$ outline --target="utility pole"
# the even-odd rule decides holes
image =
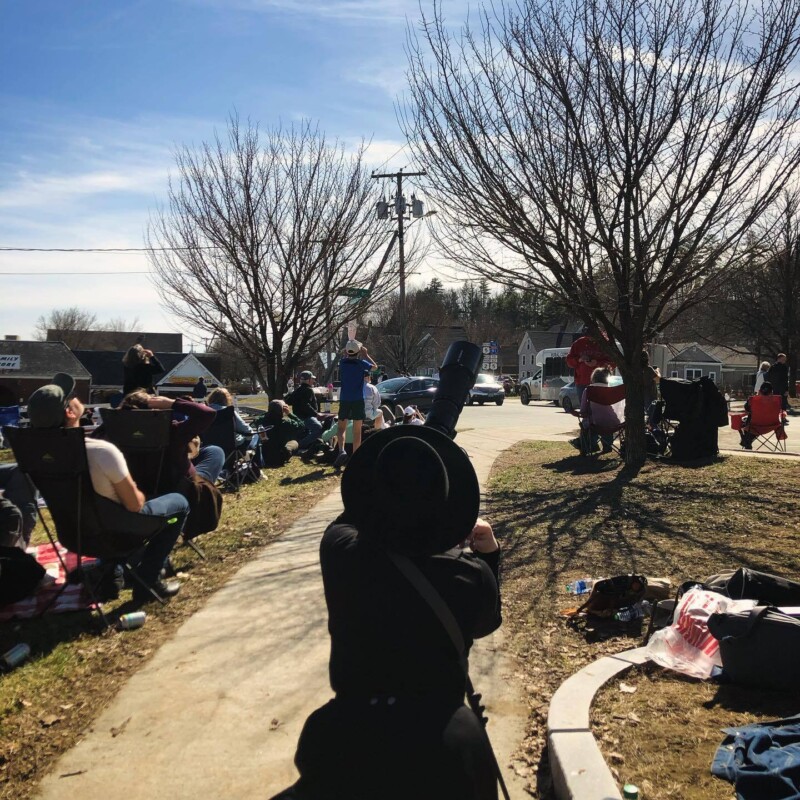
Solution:
[[[372,174],[372,178],[377,179],[391,178],[396,181],[396,191],[393,205],[397,228],[396,236],[399,248],[399,275],[400,357],[400,371],[407,372],[406,309],[405,264],[404,241],[405,222],[408,217],[408,207],[402,188],[403,177],[422,177],[428,175],[425,171],[409,173],[404,173],[402,169],[395,173]],[[380,200],[376,206],[379,219],[391,219],[390,204],[384,200]],[[411,217],[417,219],[424,216],[422,202],[412,195],[411,210]]]

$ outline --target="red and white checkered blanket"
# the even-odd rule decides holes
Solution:
[[[49,544],[28,548],[27,552],[33,555],[39,564],[43,566],[47,573],[40,583],[35,594],[9,605],[0,606],[0,622],[16,618],[30,618],[40,615],[65,584],[65,572],[55,549]],[[60,613],[94,608],[91,599],[85,591],[82,584],[68,584],[48,609],[46,613]],[[68,571],[77,567],[77,556],[57,544],[58,551],[66,563]],[[94,560],[83,558],[84,565]]]

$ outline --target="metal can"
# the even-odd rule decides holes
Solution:
[[[122,630],[133,630],[142,627],[146,621],[146,612],[142,611],[136,611],[121,616],[118,621],[118,627]]]
[[[31,652],[30,646],[25,643],[19,643],[6,652],[0,659],[0,664],[4,670],[9,671],[18,665],[29,657]]]

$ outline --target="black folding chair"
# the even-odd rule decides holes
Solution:
[[[103,438],[117,446],[124,455],[131,475],[140,490],[149,498],[175,490],[170,484],[170,476],[165,468],[166,455],[169,447],[172,415],[170,410],[123,410],[103,408],[100,411],[103,427]]]
[[[4,432],[10,442],[19,467],[43,496],[54,523],[58,541],[77,556],[77,568],[70,573],[70,582],[83,582],[104,620],[108,624],[91,583],[86,581],[82,561],[84,557],[100,558],[109,571],[120,562],[131,577],[161,603],[166,601],[141,579],[130,562],[150,540],[168,526],[184,524],[182,516],[164,517],[136,513],[127,510],[121,505],[95,493],[89,471],[83,430],[79,428],[23,429],[6,427]],[[57,553],[56,542],[40,510],[39,516],[50,541]]]
[[[211,426],[201,434],[201,442],[203,446],[214,445],[219,446],[225,454],[225,459],[221,476],[223,483],[223,489],[239,492],[241,486],[249,476],[252,470],[251,460],[253,453],[249,451],[246,443],[238,446],[236,439],[234,414],[235,410],[233,406],[229,406],[217,411],[215,419]]]
[[[125,458],[131,477],[148,499],[167,493],[176,491],[167,462],[167,453],[170,443],[172,412],[168,410],[121,409],[101,408],[100,413],[102,420],[104,438],[119,448]],[[183,536],[183,543],[193,549],[198,556],[205,559],[205,554],[193,541]]]

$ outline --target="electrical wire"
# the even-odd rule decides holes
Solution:
[[[99,276],[108,275],[126,275],[153,274],[149,271],[115,271],[87,272],[83,271],[79,272],[68,271],[60,272],[4,272],[0,271],[0,276],[8,275],[9,276],[24,276],[28,277],[51,276],[86,275],[95,275]]]

